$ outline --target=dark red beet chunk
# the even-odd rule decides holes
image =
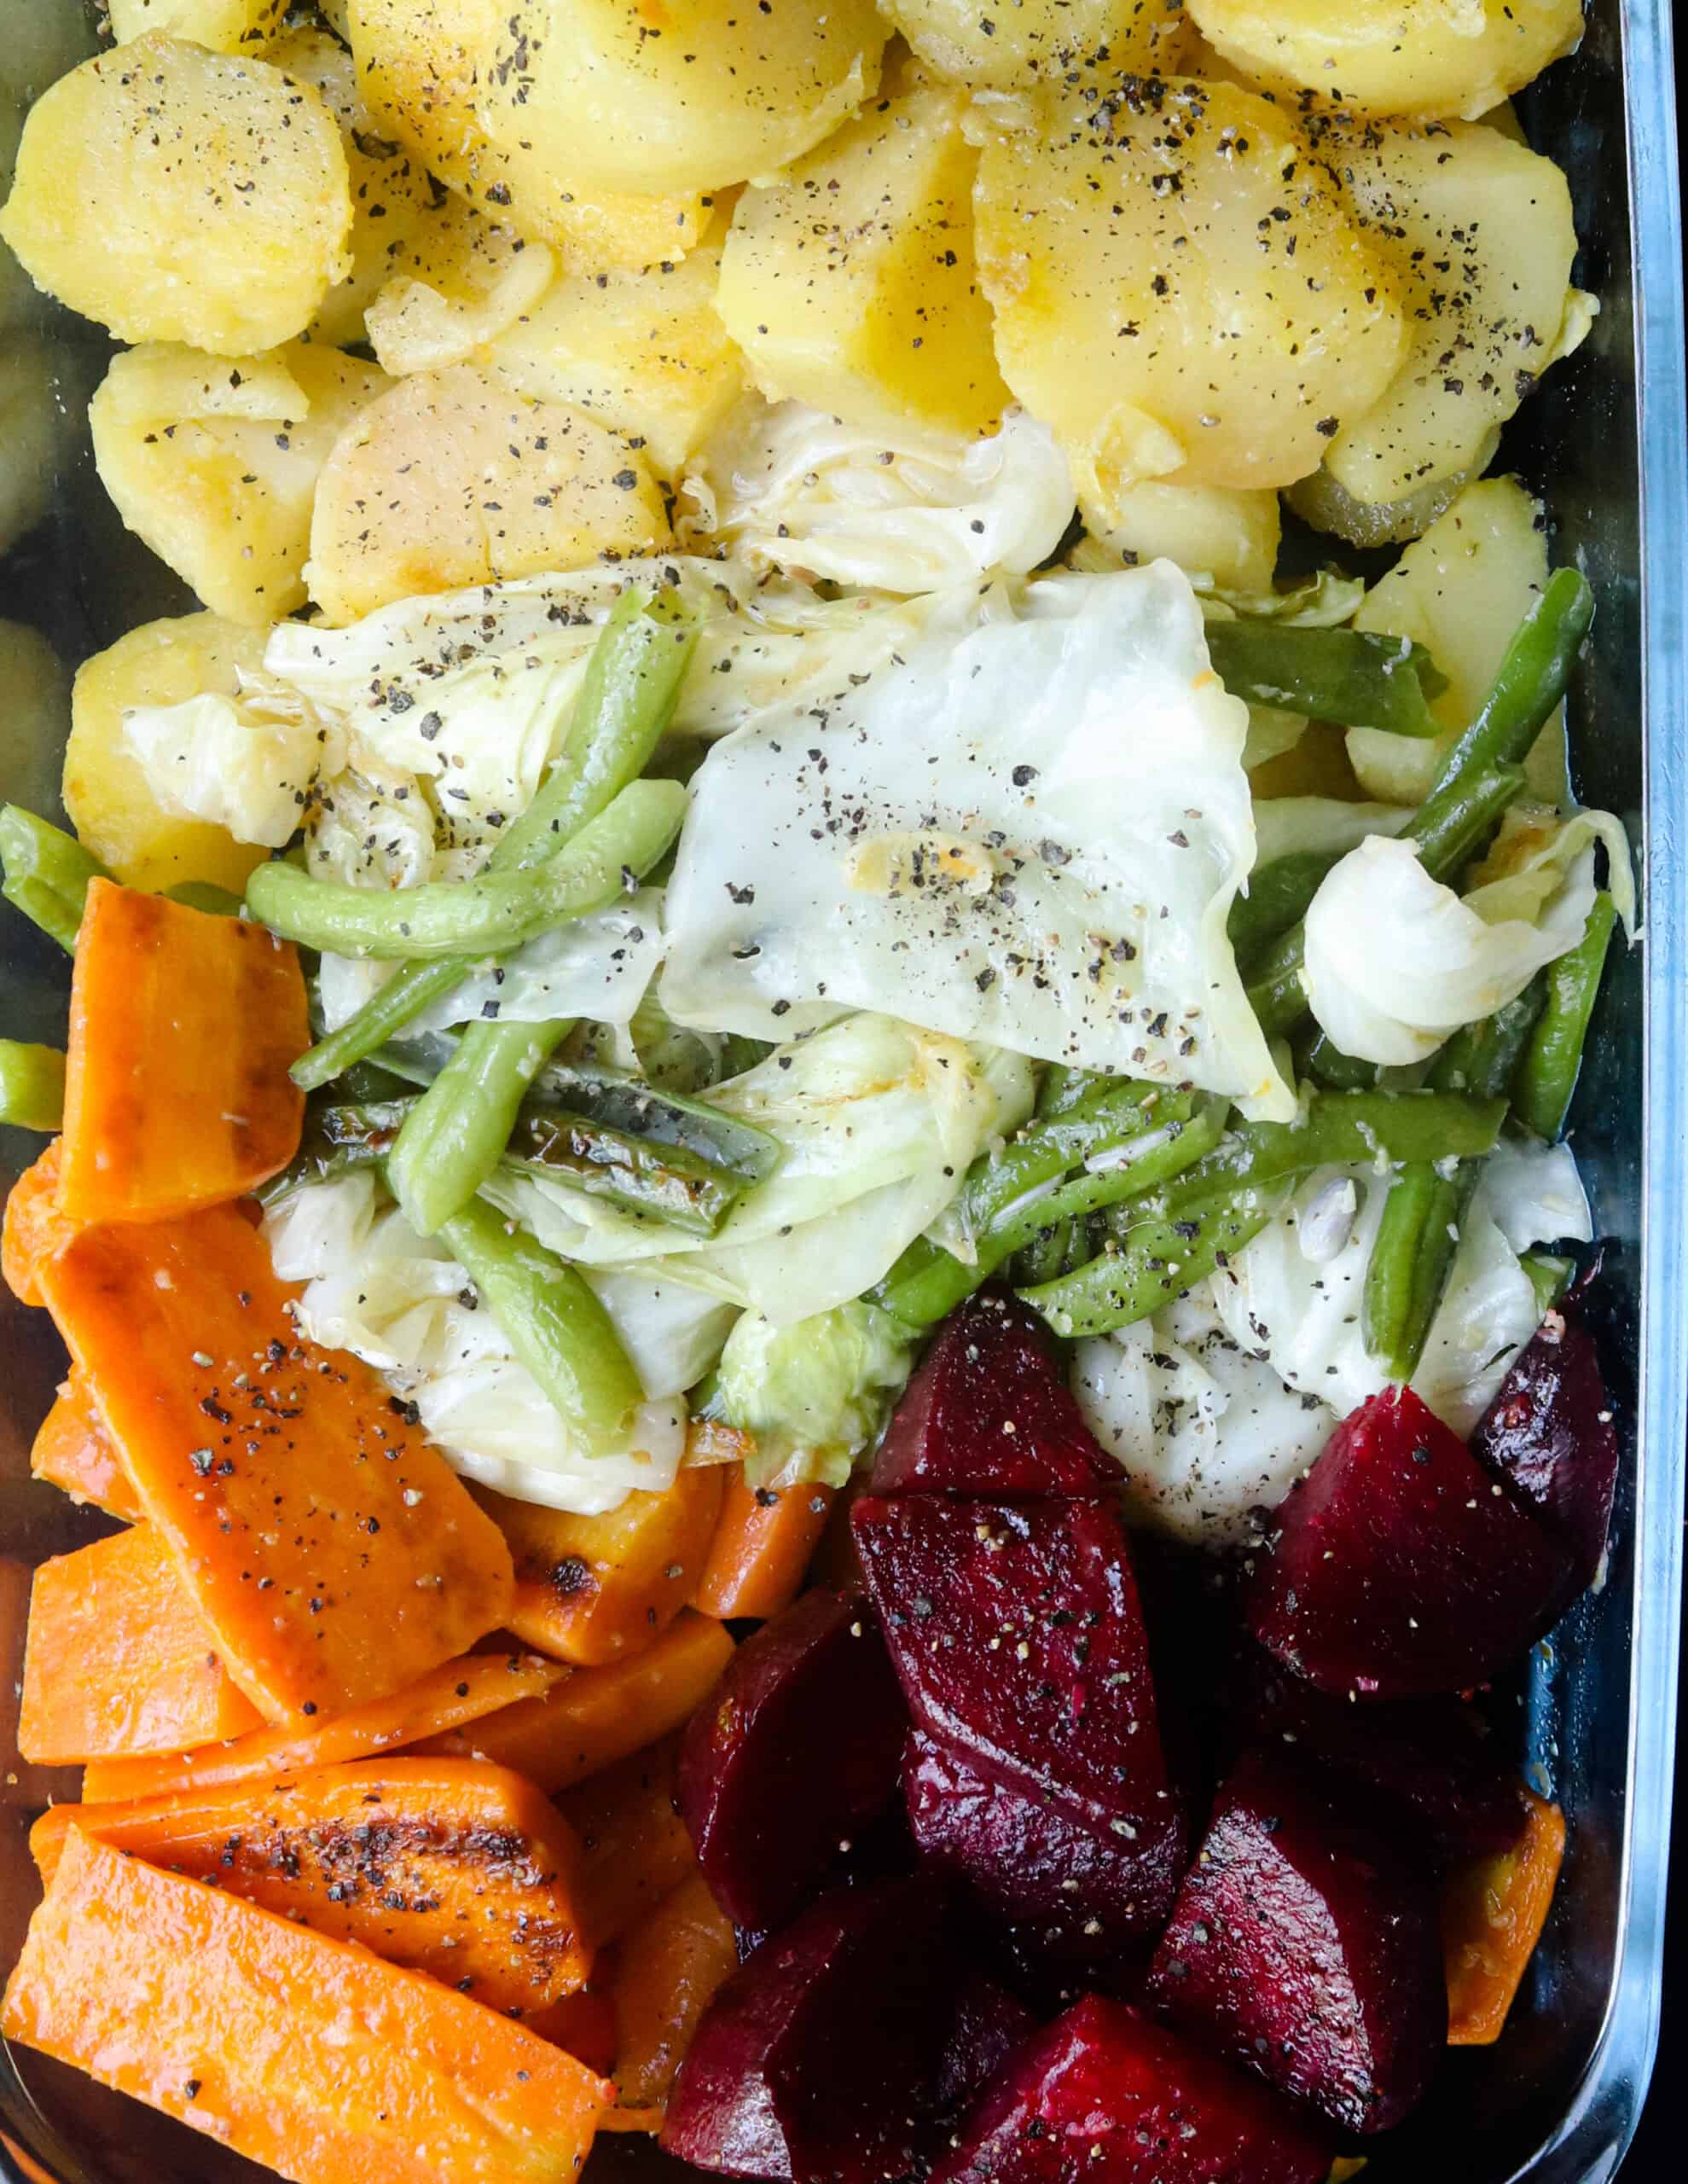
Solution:
[[[1111,1508],[1088,1502],[984,1502],[915,1495],[863,1498],[854,1509],[855,1536],[914,1724],[989,1780],[1056,1805],[1084,1827],[1113,1839],[1142,1862],[1144,1902],[1181,1859],[1186,1838],[1183,1804],[1164,1763],[1145,1630],[1122,1527]]]
[[[1279,1507],[1276,1546],[1260,1555],[1243,1601],[1254,1636],[1278,1659],[1322,1688],[1372,1697],[1402,1697],[1459,1691],[1482,1682],[1515,1661],[1551,1624],[1575,1592],[1569,1553],[1499,1484],[1410,1390],[1391,1388],[1368,1400],[1338,1426],[1319,1458]]]
[[[1141,1855],[1137,1844],[1088,1827],[1049,1798],[993,1781],[974,1769],[963,1755],[916,1732],[910,1739],[904,1762],[903,1786],[910,1827],[921,1859],[966,1888],[994,1922],[1007,1930],[1022,1957],[1054,1959],[1064,1964],[1104,1964],[1157,1931],[1175,1892],[1184,1862],[1182,1837],[1168,1828],[1155,1837],[1154,1856]]]
[[[1197,1862],[1186,1876],[1150,1970],[1149,1995],[1190,2036],[1240,2062],[1349,2132],[1371,2134],[1395,2125],[1424,2095],[1447,2037],[1448,2018],[1435,1890],[1377,1835],[1352,1827],[1275,1762],[1245,1757],[1223,1788]]]
[[[757,1950],[722,1988],[699,2026],[673,2091],[660,2140],[664,2150],[702,2169],[797,2184],[885,2184],[929,2163],[955,2116],[1024,2030],[1024,2013],[955,1950],[949,1934],[944,1891],[922,1877],[832,1892]]]
[[[899,1406],[876,1458],[870,1486],[875,1495],[925,1490],[1000,1500],[1024,1496],[1093,1497],[1117,1495],[1122,1474],[1091,1437],[1054,1357],[1047,1330],[1039,1317],[1006,1292],[987,1291],[969,1300],[946,1321]]]
[[[737,1927],[772,1930],[795,1913],[856,1833],[894,1799],[908,1719],[897,1684],[867,1603],[851,1602],[817,1588],[763,1625],[739,1647],[711,1699],[693,1716],[683,1737],[677,1802],[711,1891]]]
[[[1575,1557],[1579,1587],[1593,1583],[1604,1554],[1620,1452],[1611,1407],[1592,1333],[1575,1312],[1552,1311],[1515,1361],[1471,1439],[1472,1453],[1512,1488]]]
[[[1088,1996],[1022,2048],[968,2117],[957,2146],[935,2173],[933,2184],[1324,2184],[1332,2160],[1331,2146],[1285,2104],[1253,2082],[1123,2005]]]

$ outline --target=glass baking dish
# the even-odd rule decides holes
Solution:
[[[1688,1048],[1688,460],[1685,451],[1685,349],[1669,12],[1667,0],[1592,0],[1585,44],[1521,102],[1530,140],[1568,170],[1585,249],[1577,279],[1604,299],[1592,338],[1525,408],[1502,458],[1548,499],[1557,557],[1585,570],[1600,603],[1594,640],[1572,699],[1576,775],[1585,801],[1621,811],[1645,849],[1645,944],[1609,973],[1574,1116],[1575,1141],[1604,1246],[1604,1333],[1627,1447],[1606,1580],[1541,1647],[1517,1690],[1519,1746],[1571,1822],[1566,1873],[1528,1984],[1496,2048],[1453,2053],[1433,2103],[1372,2157],[1377,2184],[1439,2169],[1471,2184],[1606,2179],[1621,2163],[1643,2100],[1657,2041],[1675,1697],[1688,1372],[1688,1136],[1681,1124]],[[32,624],[67,666],[148,617],[186,607],[183,590],[121,530],[93,478],[81,420],[105,350],[95,332],[60,315],[29,336],[51,381],[51,405],[8,409],[5,370],[20,337],[0,334],[0,511],[40,514],[0,564],[0,618]],[[75,1795],[75,1778],[26,1766],[11,1742],[31,1566],[96,1536],[106,1522],[29,1479],[27,1448],[64,1363],[47,1321],[0,1294],[0,1973],[10,1965],[38,1892],[26,1845],[29,1819],[50,1797]],[[212,2143],[33,2054],[0,2054],[0,2178],[6,2184],[211,2184],[258,2171]],[[66,962],[31,926],[0,905],[0,1020],[14,1034],[62,1038]],[[9,49],[65,52],[64,26],[84,20],[79,0],[0,0],[0,34]],[[44,752],[15,726],[0,729],[0,793],[39,798]],[[644,2140],[603,2140],[595,2173],[682,2174]],[[32,1153],[16,1135],[0,1131],[0,1189]]]

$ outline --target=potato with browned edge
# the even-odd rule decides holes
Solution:
[[[1087,67],[1106,73],[1168,72],[1179,67],[1188,28],[1182,0],[1009,0],[992,10],[972,0],[882,0],[882,9],[923,61],[944,79],[977,89],[1016,90],[1038,80],[1059,83]]]

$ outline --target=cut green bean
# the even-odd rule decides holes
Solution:
[[[1086,1223],[1070,1217],[1043,1229],[1015,1256],[1012,1277],[1018,1287],[1033,1287],[1054,1280],[1072,1271],[1091,1257]]]
[[[1244,963],[1277,940],[1303,916],[1322,880],[1346,851],[1295,851],[1270,861],[1250,874],[1247,895],[1235,897],[1227,916],[1227,936],[1238,961]]]
[[[244,906],[241,897],[216,884],[200,880],[189,880],[172,886],[165,892],[167,899],[208,915],[234,917],[242,916]]]
[[[18,805],[0,806],[0,862],[4,875],[0,894],[68,952],[74,952],[89,886],[95,879],[110,877],[105,868],[71,835]]]
[[[415,1101],[412,1095],[394,1098],[328,1103],[308,1102],[299,1147],[289,1166],[259,1187],[255,1194],[265,1207],[275,1205],[305,1188],[335,1179],[362,1168],[380,1166],[385,1160]]]
[[[1366,1350],[1395,1382],[1407,1384],[1418,1366],[1426,1339],[1441,1299],[1459,1242],[1460,1226],[1478,1176],[1476,1164],[1416,1161],[1406,1165],[1392,1180],[1367,1269],[1362,1302],[1362,1331]]]
[[[429,1237],[474,1196],[498,1164],[524,1099],[541,1070],[572,1027],[571,1019],[533,1023],[481,1020],[468,1025],[450,1060],[413,1107],[388,1160],[388,1183],[416,1233]]]
[[[1562,1135],[1575,1087],[1590,1020],[1617,916],[1613,897],[1604,892],[1596,897],[1578,944],[1546,967],[1545,1004],[1519,1065],[1513,1099],[1514,1111],[1522,1124],[1538,1136],[1553,1142]]]
[[[55,1132],[61,1127],[65,1081],[66,1059],[61,1052],[48,1046],[0,1038],[0,1124],[39,1132]]]
[[[1277,620],[1209,621],[1204,631],[1212,665],[1233,696],[1345,727],[1370,728],[1427,741],[1441,732],[1426,701],[1447,686],[1424,648],[1399,637],[1349,629],[1297,626]]]
[[[426,961],[508,952],[560,922],[603,908],[637,881],[663,854],[679,830],[686,806],[685,791],[671,782],[641,781],[629,785],[548,863],[506,875],[483,874],[459,883],[429,883],[392,893],[318,880],[283,862],[258,867],[247,884],[250,914],[282,937],[325,952],[387,960]]]
[[[524,1172],[547,1176],[608,1201],[633,1216],[656,1220],[695,1235],[713,1236],[746,1187],[743,1180],[685,1148],[622,1133],[583,1117],[531,1103],[515,1120],[503,1165]]]
[[[1321,1029],[1309,1044],[1304,1059],[1303,1072],[1325,1089],[1338,1091],[1367,1089],[1377,1085],[1380,1073],[1379,1065],[1343,1054]]]
[[[484,868],[493,875],[516,871],[552,857],[572,834],[597,816],[644,770],[669,723],[696,634],[644,611],[643,594],[629,589],[612,609],[591,655],[562,750],[530,808],[507,829]],[[402,1032],[415,1016],[450,992],[473,967],[467,962],[409,963],[345,1025],[302,1057],[292,1074],[307,1090],[321,1086]]]
[[[558,1413],[592,1454],[609,1454],[622,1449],[642,1398],[642,1388],[606,1310],[578,1271],[478,1199],[444,1224],[441,1240],[466,1270],[516,1356],[529,1370]]]
[[[552,1061],[541,1074],[534,1089],[540,1096],[627,1135],[684,1149],[751,1183],[767,1179],[785,1155],[778,1137],[703,1101],[654,1089],[636,1077],[568,1062]]]
[[[1262,1184],[1194,1200],[1175,1214],[1147,1210],[1117,1248],[1100,1253],[1069,1275],[1019,1291],[1022,1298],[1041,1315],[1058,1335],[1075,1339],[1107,1333],[1144,1319],[1215,1271],[1257,1234],[1284,1203],[1288,1190],[1282,1184]]]
[[[1495,765],[1459,775],[1432,792],[1399,838],[1418,843],[1424,868],[1438,881],[1453,883],[1464,868],[1484,852],[1503,814],[1525,791],[1528,778],[1521,765]]]
[[[1514,999],[1492,1015],[1456,1032],[1435,1056],[1426,1079],[1432,1089],[1465,1094],[1485,1101],[1508,1094],[1546,999],[1546,975],[1541,973]]]

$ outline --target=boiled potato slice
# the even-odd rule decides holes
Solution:
[[[1255,82],[1277,91],[1311,90],[1373,113],[1475,119],[1529,82],[1547,65],[1575,46],[1582,33],[1582,0],[1188,0],[1191,15],[1215,48]]]
[[[69,714],[70,674],[53,647],[33,626],[15,621],[0,619],[0,687],[6,693],[6,732],[0,738],[0,800],[18,804],[43,816],[53,816],[59,802],[58,780]]]
[[[1448,746],[1480,710],[1514,630],[1547,582],[1547,532],[1541,506],[1512,479],[1500,478],[1473,484],[1369,591],[1353,623],[1356,628],[1405,637],[1427,646],[1448,682],[1430,706],[1445,733],[1435,741],[1396,736],[1370,729],[1350,729],[1346,737],[1349,759],[1367,797],[1406,804],[1422,801]],[[1557,804],[1565,795],[1563,713],[1545,727],[1527,763],[1533,794]]]
[[[1115,72],[1166,73],[1180,66],[1186,22],[1182,0],[1005,0],[994,9],[980,6],[976,0],[882,0],[882,9],[923,61],[943,78],[977,89],[1017,90],[1039,79],[1061,81],[1088,63]]]
[[[76,675],[72,698],[72,726],[64,762],[63,802],[80,839],[122,881],[158,891],[194,880],[238,891],[266,851],[235,842],[223,828],[163,811],[137,759],[126,749],[123,732],[124,714],[132,706],[173,705],[207,692],[235,696],[241,675],[261,669],[264,635],[205,613],[143,624],[86,662]]]
[[[491,220],[461,199],[453,197],[412,238],[367,314],[368,338],[383,368],[397,375],[463,362],[536,306],[556,274],[556,258],[546,244],[527,242],[509,226]]]
[[[494,148],[477,117],[481,86],[495,41],[509,15],[507,0],[349,0],[346,25],[363,98],[382,127],[420,154],[426,168],[474,203],[512,221],[521,233],[567,250],[571,260],[589,268],[635,267],[682,254],[698,241],[710,217],[710,204],[693,192],[664,195],[588,189],[571,168],[570,140],[548,130],[511,136],[507,145]]]
[[[118,356],[89,409],[96,468],[124,521],[218,613],[233,621],[267,626],[306,603],[303,575],[317,478],[328,455],[353,417],[391,383],[381,371],[334,350],[296,342],[266,357],[218,362],[177,345],[146,345]]]
[[[993,352],[991,320],[975,266],[969,201],[978,156],[961,134],[965,94],[932,87],[876,103],[774,184],[748,189],[735,207],[722,259],[718,308],[759,389],[773,401],[792,397],[851,422],[924,425],[974,433],[988,427],[1009,398]]]
[[[330,622],[345,624],[397,599],[538,572],[581,567],[598,559],[664,549],[670,534],[661,498],[642,458],[626,441],[576,409],[523,398],[495,373],[461,365],[405,378],[355,420],[331,454],[318,486],[305,580]]]
[[[738,181],[764,178],[818,144],[875,91],[888,28],[870,0],[504,0],[490,60],[481,73],[479,120],[495,148],[510,154],[533,146],[589,189],[615,191],[705,192]]]
[[[1286,490],[1283,497],[1295,513],[1313,527],[1366,549],[1401,543],[1421,537],[1473,480],[1482,476],[1497,452],[1500,434],[1497,426],[1483,437],[1466,465],[1444,476],[1432,478],[1399,500],[1368,503],[1354,498],[1325,467]]]
[[[348,273],[351,207],[339,129],[317,93],[257,58],[219,55],[190,43],[153,36],[87,61],[55,84],[32,108],[24,130],[13,194],[0,213],[0,230],[37,284],[130,341],[182,340],[217,355],[249,355],[290,339],[305,328],[331,286]]]
[[[290,0],[107,0],[113,36],[121,44],[154,32],[191,40],[211,49],[229,54],[259,47],[274,32],[287,11]]]
[[[1061,439],[1086,502],[1105,512],[1120,490],[1145,479],[1182,472],[1183,482],[1248,491],[1285,485],[1314,469],[1343,420],[1371,407],[1394,377],[1405,340],[1393,285],[1293,122],[1256,93],[1182,78],[1130,78],[1107,101],[1035,101],[1033,127],[996,126],[985,142],[976,195],[979,268],[996,317],[996,351],[1009,387]]]
[[[743,386],[743,361],[715,308],[722,247],[708,242],[681,260],[669,260],[641,270],[567,275],[554,282],[541,299],[482,351],[482,360],[496,366],[523,393],[583,408],[641,446],[658,478],[676,482],[685,464],[737,398]]]
[[[1269,490],[1239,491],[1186,484],[1175,479],[1147,480],[1117,494],[1111,509],[1091,514],[1080,505],[1092,536],[1111,554],[1132,565],[1168,557],[1191,576],[1205,576],[1221,589],[1259,593],[1271,590],[1282,528],[1278,496]]]
[[[1569,189],[1557,166],[1493,129],[1454,122],[1428,130],[1378,124],[1329,134],[1323,147],[1373,241],[1409,299],[1410,345],[1394,380],[1374,405],[1349,404],[1324,460],[1327,473],[1357,502],[1396,502],[1444,478],[1470,473],[1485,439],[1513,413],[1546,367],[1580,338],[1587,323],[1569,281],[1576,244]]]

